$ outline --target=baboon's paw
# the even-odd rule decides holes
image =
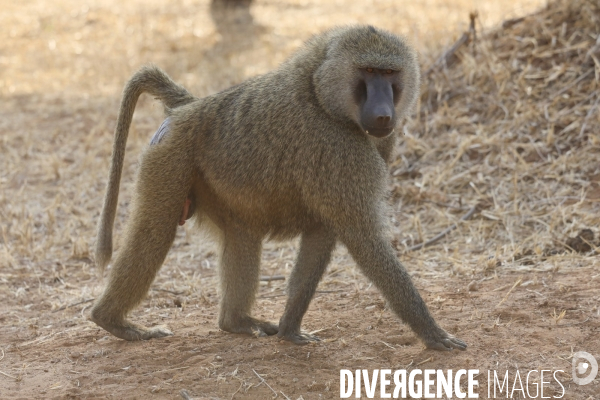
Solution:
[[[263,321],[249,317],[240,318],[233,323],[220,323],[220,328],[226,332],[248,334],[258,337],[264,337],[274,335],[278,333],[278,325],[265,321]]]
[[[119,338],[130,341],[147,340],[155,338],[159,338],[173,335],[173,333],[164,326],[158,326],[150,328],[146,328],[138,325],[134,326],[113,328],[115,329],[109,331]]]
[[[156,326],[151,328],[147,328],[143,326],[125,321],[121,324],[114,324],[106,323],[92,316],[90,319],[98,325],[117,337],[125,340],[132,341],[147,340],[155,338],[159,338],[174,335],[170,330],[163,326]]]
[[[284,340],[289,341],[295,344],[300,345],[304,345],[315,342],[319,342],[321,339],[317,336],[306,333],[302,333],[296,332],[297,333],[279,334],[278,333],[278,337]]]
[[[257,337],[262,337],[269,336],[277,334],[278,330],[278,326],[274,324],[267,322],[262,322],[258,324],[257,324],[251,328],[252,332],[253,335]]]
[[[154,338],[159,338],[168,336],[172,336],[173,334],[169,329],[161,325],[162,326],[157,326],[150,328],[145,328],[141,329],[138,327],[135,329],[129,329],[131,334],[136,335],[132,337],[138,337],[141,339],[130,339],[133,340],[146,340]]]
[[[455,349],[466,350],[467,344],[462,340],[457,338],[441,329],[434,334],[433,334],[428,337],[423,339],[427,348],[436,350],[447,351],[451,351]]]

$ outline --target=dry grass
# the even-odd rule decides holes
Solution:
[[[599,84],[600,80],[600,7],[595,1],[559,1],[547,10],[518,20],[508,21],[500,28],[462,46],[451,60],[455,63],[448,68],[434,68],[425,81],[418,117],[408,124],[392,174],[398,205],[400,226],[405,227],[407,233],[400,237],[400,242],[408,245],[428,238],[454,221],[472,205],[480,204],[480,217],[462,224],[461,238],[456,235],[428,252],[443,261],[481,253],[483,257],[501,258],[509,268],[522,269],[551,267],[562,255],[551,260],[545,257],[565,250],[568,239],[587,227],[598,235],[600,188]],[[481,262],[474,270],[483,271],[489,268]],[[591,238],[593,248],[599,242]]]
[[[234,30],[220,29],[210,16],[208,2],[182,1],[168,4],[158,1],[134,1],[126,3],[108,0],[92,5],[66,0],[53,2],[53,8],[41,0],[23,4],[4,2],[0,15],[0,23],[7,28],[1,50],[0,93],[2,97],[0,135],[0,218],[3,222],[0,228],[0,265],[10,278],[20,268],[36,281],[50,272],[57,277],[65,273],[65,264],[80,260],[85,273],[94,274],[94,265],[88,263],[107,172],[112,135],[121,86],[133,70],[146,62],[155,62],[198,95],[205,95],[229,86],[249,76],[264,72],[278,64],[308,36],[333,25],[356,22],[371,23],[411,36],[416,45],[423,49],[423,64],[430,64],[441,47],[460,35],[460,27],[466,26],[468,10],[479,7],[482,21],[489,25],[534,9],[536,2],[481,3],[473,1],[433,1],[425,7],[408,2],[377,1],[369,4],[330,2],[258,2],[252,7],[253,25],[237,24]],[[160,120],[159,106],[144,97],[138,107],[129,142],[121,200],[122,205],[128,204],[136,158]],[[446,211],[421,206],[404,208],[397,218],[403,231],[410,237],[431,236],[454,218]],[[415,121],[409,125],[410,132],[400,149],[400,156],[412,165],[420,153],[413,148],[424,144],[419,130],[426,134],[435,127]],[[169,260],[191,260],[212,253],[182,244],[192,239],[187,230],[184,238],[177,241]],[[440,168],[445,164],[444,157],[436,158],[440,151],[450,156],[450,148],[441,148],[418,160],[426,177],[437,172],[427,168],[426,160]],[[283,256],[288,264],[293,260],[293,247],[284,247],[285,253],[274,249],[273,261],[266,265],[278,265]],[[91,287],[79,285],[71,289],[83,299],[90,295]],[[394,167],[395,181],[403,175],[404,161],[397,161]],[[455,133],[445,134],[442,128],[437,134],[459,142],[462,136]],[[117,236],[127,209],[123,205],[117,223]],[[402,182],[404,192],[416,187],[412,182]],[[432,186],[456,197],[460,192]],[[67,299],[51,301],[54,307],[68,303]],[[243,20],[249,16],[236,14],[233,19]],[[298,20],[306,21],[306,25],[297,25]],[[398,206],[411,198],[407,196]]]
[[[200,96],[228,86],[250,76],[270,70],[277,65],[311,35],[336,25],[354,23],[371,23],[409,36],[427,57],[450,43],[466,24],[468,11],[478,9],[486,29],[494,26],[503,20],[531,12],[546,2],[541,0],[495,2],[472,0],[430,0],[423,2],[380,0],[367,3],[333,0],[256,1],[251,11],[255,26],[238,36],[230,29],[221,29],[210,16],[209,0],[191,1],[137,0],[127,1],[107,0],[85,3],[72,0],[32,1],[22,3],[3,0],[0,12],[3,35],[0,83],[0,94],[8,95],[48,92],[60,95],[70,94],[117,97],[124,82],[139,65],[149,62],[157,63]],[[238,21],[248,17],[240,13]]]
[[[102,287],[90,255],[106,179],[116,113],[123,81],[141,64],[155,62],[197,95],[209,94],[276,66],[307,37],[330,26],[352,22],[370,23],[407,35],[421,49],[424,72],[468,29],[468,11],[478,10],[477,38],[460,47],[447,67],[437,66],[424,78],[422,99],[415,117],[407,122],[391,167],[391,229],[399,254],[420,286],[444,295],[428,301],[436,312],[454,301],[472,316],[456,330],[468,334],[481,328],[487,336],[503,327],[515,329],[525,316],[511,309],[525,294],[546,300],[556,293],[566,295],[539,318],[555,325],[575,326],[587,316],[597,325],[598,307],[591,288],[573,310],[569,293],[578,283],[546,285],[545,278],[585,273],[587,285],[597,283],[599,260],[597,254],[600,212],[600,95],[600,10],[595,0],[560,0],[534,14],[499,27],[503,20],[524,16],[542,5],[543,1],[486,2],[462,0],[344,2],[338,1],[257,1],[252,8],[253,23],[234,25],[240,29],[224,30],[211,18],[207,1],[106,1],[85,5],[71,0],[37,1],[22,3],[0,1],[0,24],[5,27],[0,45],[0,296],[5,300],[0,317],[0,344],[5,364],[20,354],[23,358],[45,345],[97,337],[99,331],[85,319],[86,308]],[[216,258],[212,248],[186,225],[181,231],[147,299],[133,317],[151,325],[171,313],[187,327],[186,316],[207,320],[215,329],[216,291]],[[322,296],[353,295],[349,303],[376,314],[385,326],[384,304],[354,266],[344,249],[339,249],[319,289]],[[159,105],[147,98],[141,99],[130,136],[116,228],[117,239],[126,214],[137,157],[162,119]],[[295,243],[268,243],[263,258],[263,275],[287,275],[294,259]],[[258,308],[265,318],[276,320],[283,300],[285,281],[262,282]],[[488,308],[471,303],[469,295],[492,281],[495,286]],[[456,287],[467,288],[467,300],[431,289],[451,278]],[[0,370],[16,380],[40,375],[21,363]],[[424,250],[408,251],[411,246],[426,241],[456,222],[458,228]],[[572,253],[574,236],[587,227],[595,234],[577,239],[592,249]],[[384,335],[383,348],[407,349],[406,342],[389,343]],[[478,212],[466,221],[459,220],[475,204]],[[234,14],[233,19],[248,20],[248,15]],[[220,373],[212,363],[208,375]],[[250,369],[244,379],[257,379]],[[255,370],[271,384],[273,379]]]

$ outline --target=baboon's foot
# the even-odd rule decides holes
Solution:
[[[463,341],[457,338],[440,328],[438,328],[435,332],[431,332],[421,338],[424,342],[427,348],[437,350],[446,351],[450,351],[454,349],[466,350],[467,344]]]
[[[278,325],[266,321],[262,321],[248,316],[243,317],[224,319],[219,320],[219,328],[226,332],[248,334],[258,337],[263,337],[278,334]]]
[[[122,339],[130,341],[147,340],[154,338],[159,338],[173,335],[173,333],[164,326],[156,326],[151,328],[147,328],[143,326],[126,321],[126,320],[118,324],[114,323],[108,323],[100,319],[92,313],[90,319],[98,325],[115,336]]]
[[[300,345],[304,345],[315,342],[319,342],[321,339],[317,336],[306,333],[300,332],[293,332],[287,333],[279,332],[278,337],[284,340],[289,341],[295,344]]]

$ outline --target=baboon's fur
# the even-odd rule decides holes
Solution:
[[[345,245],[363,272],[381,291],[394,312],[408,324],[428,347],[444,350],[467,347],[436,324],[406,271],[397,259],[386,232],[385,203],[387,167],[396,135],[375,138],[362,126],[360,97],[361,71],[385,71],[387,79],[395,79],[391,131],[411,109],[418,95],[419,71],[415,53],[400,37],[372,27],[347,27],[332,30],[313,38],[278,69],[206,98],[198,99],[176,84],[156,67],[145,67],[135,74],[125,87],[115,138],[109,183],[99,229],[96,257],[99,266],[104,267],[110,261],[112,249],[112,231],[127,135],[137,99],[143,91],[161,99],[170,122],[169,132],[158,145],[150,146],[142,156],[131,214],[104,293],[96,302],[91,313],[92,320],[116,336],[129,340],[149,339],[170,334],[164,327],[146,328],[127,321],[125,316],[145,296],[173,241],[183,204],[190,191],[194,196],[195,218],[208,219],[222,234],[222,254],[220,262],[221,294],[219,325],[223,330],[264,336],[274,334],[296,343],[306,343],[318,338],[301,332],[300,325],[337,241]],[[265,237],[286,239],[301,235],[299,254],[289,280],[288,300],[279,325],[253,319],[250,314],[258,284],[261,243]]]

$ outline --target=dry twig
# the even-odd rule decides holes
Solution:
[[[431,245],[435,243],[441,239],[449,233],[458,227],[458,223],[455,223],[431,239],[419,244],[410,247],[407,251],[415,251],[420,249]],[[465,221],[472,217],[479,207],[476,205],[472,207],[467,213],[460,218],[459,222]]]
[[[54,313],[60,311],[64,310],[68,308],[83,304],[85,304],[91,302],[95,300],[95,298],[91,298],[89,299],[73,303],[63,306],[53,311]]]
[[[425,75],[426,77],[431,73],[438,68],[446,68],[452,64],[452,59],[457,51],[464,45],[476,40],[476,36],[475,21],[477,17],[477,13],[474,12],[469,14],[470,21],[469,30],[463,33],[463,35],[426,70]]]
[[[13,379],[18,380],[18,378],[8,374],[4,372],[0,371],[0,374]]]
[[[260,277],[260,281],[264,281],[268,282],[270,281],[285,280],[285,276],[281,275],[274,275],[270,276],[262,276]]]
[[[498,303],[496,307],[500,306],[502,304],[507,300],[509,296],[515,288],[519,286],[522,282],[522,278],[519,278],[513,285],[511,288],[506,294],[502,300]]]
[[[267,383],[265,379],[261,376],[253,369],[252,370],[257,377],[261,380],[261,383],[263,383],[273,392],[275,396],[274,396],[275,398],[278,397],[278,393]]]
[[[185,389],[181,389],[180,392],[181,397],[185,400],[190,400],[192,399],[189,394]]]

